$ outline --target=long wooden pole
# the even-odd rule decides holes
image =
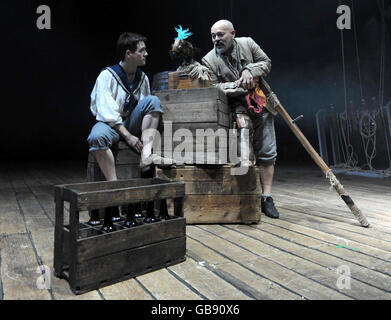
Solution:
[[[282,117],[312,158],[322,171],[325,175],[327,179],[329,179],[331,184],[358,220],[363,227],[369,227],[369,224],[365,216],[357,206],[346,191],[343,186],[338,180],[332,171],[323,160],[315,150],[285,109],[281,104],[277,97],[273,92],[270,87],[263,78],[260,82],[260,87],[264,92],[268,99],[269,103],[272,103],[275,109]]]

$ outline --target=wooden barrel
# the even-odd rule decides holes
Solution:
[[[151,87],[152,92],[157,91],[163,91],[168,89],[168,74],[172,71],[167,71],[159,73],[158,73],[154,75],[152,83],[152,89]]]

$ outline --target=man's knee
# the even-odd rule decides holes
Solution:
[[[102,134],[91,133],[88,138],[87,140],[89,144],[90,148],[90,152],[97,151],[102,151],[106,150],[110,148],[108,140],[105,136],[101,135]]]
[[[161,106],[161,102],[159,98],[156,96],[150,95],[146,97],[145,100],[147,103],[148,104],[153,106],[154,107],[159,107]]]
[[[90,147],[89,152],[97,151],[103,151],[107,150],[115,143],[119,141],[119,135],[112,129],[106,124],[98,123],[92,129],[90,134],[87,139]]]

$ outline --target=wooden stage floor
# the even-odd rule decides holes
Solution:
[[[230,225],[187,226],[187,259],[184,263],[79,296],[73,295],[66,281],[53,277],[54,213],[53,185],[84,182],[86,174],[86,164],[70,164],[0,165],[0,299],[55,300],[81,299],[86,300],[114,299],[119,300],[194,300],[198,299],[225,300],[265,299],[280,300],[323,299],[330,300],[357,299],[391,299],[391,179],[373,179],[343,175],[338,178],[367,217],[372,227],[368,229],[362,228],[334,190],[330,191],[328,184],[317,167],[277,166],[274,190],[274,198],[281,215],[280,220],[272,220],[263,215],[261,224],[252,226]],[[39,280],[43,266],[52,276],[49,290],[41,287]],[[351,273],[350,288],[342,288],[340,284],[350,285],[348,280],[341,281],[338,270]]]

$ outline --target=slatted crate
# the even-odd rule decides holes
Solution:
[[[261,189],[259,177],[259,171],[256,167],[250,168],[246,175],[232,175],[232,166],[186,166],[185,168],[171,169],[157,169],[157,173],[158,177],[177,180],[185,182],[184,215],[188,224],[258,224],[261,220]]]
[[[195,164],[223,165],[229,163],[229,142],[229,129],[232,128],[232,118],[226,95],[215,87],[204,88],[181,90],[172,90],[158,91],[154,93],[161,101],[164,112],[163,116],[164,128],[162,143],[162,152],[168,156],[180,146],[184,148],[191,147],[194,153],[188,157],[181,157],[188,165]],[[202,137],[202,133],[207,130],[216,133],[223,133],[225,143],[221,143],[219,139],[215,139],[209,146],[207,143],[207,139]],[[175,133],[182,137],[179,141],[175,141]],[[178,159],[177,155],[173,154],[174,159]],[[181,129],[181,133],[177,132]]]
[[[54,267],[56,276],[67,279],[72,290],[76,295],[109,285],[185,261],[186,247],[186,222],[183,216],[183,201],[185,186],[183,182],[172,181],[156,178],[154,179],[138,179],[109,182],[86,183],[60,186],[55,186],[56,217],[54,255]],[[92,227],[79,221],[80,212],[89,210],[157,200],[173,199],[173,213],[176,218],[151,224],[145,224],[128,230],[119,223],[115,223],[116,231],[111,233],[104,233],[97,227]],[[64,226],[64,202],[70,202],[70,214],[69,225]]]

